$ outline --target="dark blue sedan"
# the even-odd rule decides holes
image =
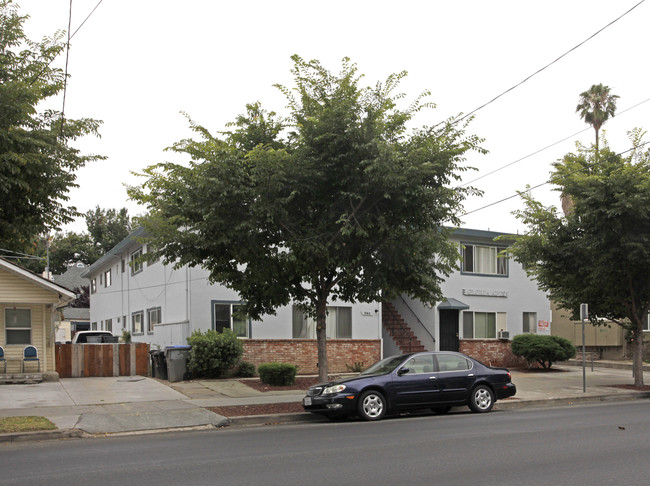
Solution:
[[[514,396],[517,388],[511,381],[511,375],[507,369],[487,366],[474,359],[459,353],[449,352],[423,352],[385,358],[356,376],[311,386],[303,400],[303,407],[306,411],[328,416],[332,418],[356,415],[366,420],[379,420],[387,414],[410,410],[429,408],[438,413],[446,413],[453,406],[467,405],[474,412],[489,412],[497,400]]]

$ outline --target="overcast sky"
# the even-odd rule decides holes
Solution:
[[[86,138],[77,145],[85,152],[106,155],[107,161],[93,163],[78,172],[79,188],[72,191],[70,202],[83,212],[95,208],[128,208],[132,217],[144,211],[128,199],[124,185],[138,182],[131,172],[162,161],[179,161],[162,149],[191,134],[181,110],[215,133],[244,111],[247,102],[260,101],[266,109],[284,113],[286,102],[272,84],[291,85],[291,54],[321,61],[329,70],[338,72],[342,57],[349,56],[370,85],[404,69],[410,74],[401,85],[407,103],[424,90],[430,90],[437,108],[417,116],[416,125],[431,125],[457,114],[470,112],[504,92],[581,43],[636,5],[640,0],[454,1],[307,1],[104,0],[72,38],[68,69],[70,75],[65,111],[69,118],[90,117],[103,120],[100,139]],[[525,228],[510,213],[523,206],[518,198],[483,208],[548,179],[552,163],[575,148],[575,142],[593,143],[595,132],[574,113],[580,93],[601,82],[618,95],[618,115],[604,126],[611,147],[618,152],[630,148],[626,132],[635,127],[650,128],[650,80],[647,53],[650,42],[650,3],[645,2],[546,69],[478,112],[468,131],[484,138],[488,155],[470,154],[468,164],[479,169],[466,175],[468,182],[520,159],[527,158],[473,183],[485,195],[466,200],[463,227],[504,232],[522,232]],[[17,0],[22,12],[31,16],[24,27],[33,41],[67,28],[70,0]],[[86,18],[100,0],[72,0],[72,33]],[[534,198],[559,207],[558,194],[547,185],[533,191]],[[66,228],[75,231],[86,230],[83,222]],[[55,65],[64,67],[63,55]],[[53,105],[60,109],[62,96]]]

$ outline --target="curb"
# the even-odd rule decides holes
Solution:
[[[68,429],[0,434],[0,443],[8,443],[32,441],[53,440],[120,435],[143,434],[150,434],[190,430],[203,430],[207,428],[222,428],[223,426],[208,425],[191,427],[185,426],[156,429],[99,434],[89,434],[80,429]],[[650,392],[628,392],[630,393],[609,394],[586,396],[577,396],[566,398],[546,399],[519,401],[499,401],[494,407],[494,411],[530,408],[543,408],[569,406],[584,403],[591,403],[625,401],[650,398]],[[305,412],[297,413],[243,416],[229,418],[225,426],[236,427],[244,427],[291,424],[330,423],[330,420],[325,417]]]
[[[49,440],[56,440],[76,438],[80,438],[86,436],[85,432],[80,429],[58,429],[56,430],[26,432],[21,432],[0,434],[0,443],[8,443],[34,441]]]

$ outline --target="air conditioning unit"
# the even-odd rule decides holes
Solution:
[[[502,330],[498,332],[498,339],[503,340],[507,340],[510,338],[509,333],[509,331],[504,331]]]

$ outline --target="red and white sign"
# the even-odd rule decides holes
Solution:
[[[550,323],[549,321],[539,320],[538,323],[537,330],[538,334],[546,335],[550,335]]]

